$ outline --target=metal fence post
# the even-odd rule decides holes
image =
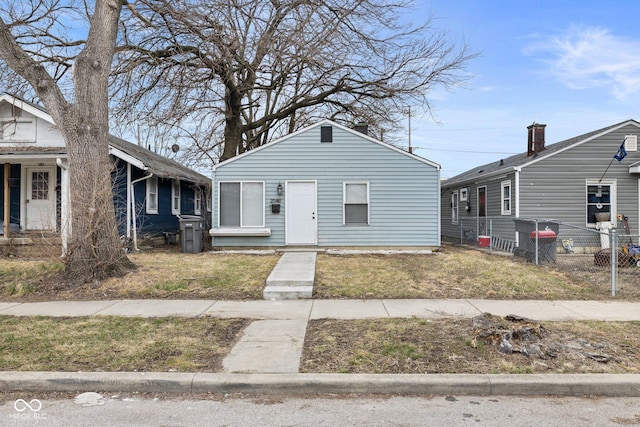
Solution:
[[[611,293],[612,297],[616,296],[618,265],[618,238],[616,230],[612,229],[610,233],[610,253],[611,275],[610,279],[611,283]]]
[[[491,217],[489,220],[489,250],[491,251],[493,250],[493,246],[492,241],[493,241],[492,234],[492,228],[493,230],[492,223],[493,219]]]
[[[536,265],[540,265],[539,260],[539,240],[538,219],[535,219],[535,263]]]

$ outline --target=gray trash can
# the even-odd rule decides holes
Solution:
[[[202,246],[203,224],[202,218],[198,216],[182,216],[179,221],[180,223],[180,243],[182,252],[189,253],[197,253],[201,252]]]

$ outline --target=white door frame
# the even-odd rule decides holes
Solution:
[[[285,245],[317,245],[318,238],[317,227],[318,219],[317,210],[317,180],[290,180],[285,182]],[[291,243],[289,220],[292,213],[290,207],[290,184],[295,184],[298,183],[311,183],[314,187],[314,196],[313,200],[314,204],[313,209],[313,242],[295,243]]]
[[[21,196],[21,204],[22,208],[21,217],[24,221],[21,225],[24,230],[45,230],[56,231],[56,185],[57,179],[56,170],[56,166],[51,164],[43,165],[27,165],[22,166],[23,174],[23,189]],[[49,172],[48,202],[47,200],[48,207],[44,208],[47,213],[47,218],[42,218],[38,221],[30,221],[30,216],[35,215],[35,212],[29,213],[29,204],[31,204],[31,173],[35,171]]]

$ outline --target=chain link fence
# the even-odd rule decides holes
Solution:
[[[509,252],[531,263],[550,266],[570,274],[574,277],[600,285],[611,285],[612,297],[623,287],[640,285],[640,236],[636,235],[618,234],[616,229],[612,229],[610,222],[598,223],[596,228],[587,228],[550,219],[537,219],[502,217],[486,217],[482,218],[460,218],[458,224],[445,228],[442,239],[465,245],[473,245],[492,252]]]

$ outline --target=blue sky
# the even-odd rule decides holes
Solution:
[[[411,138],[416,153],[442,165],[442,178],[452,177],[472,167],[526,151],[526,127],[535,121],[546,125],[546,142],[550,144],[629,119],[640,119],[640,28],[637,24],[640,1],[606,1],[584,0],[580,1],[416,0],[420,15],[437,17],[435,25],[449,32],[450,41],[464,43],[480,56],[467,64],[471,77],[466,86],[449,91],[438,89],[431,94],[434,119],[427,116],[412,117]]]

